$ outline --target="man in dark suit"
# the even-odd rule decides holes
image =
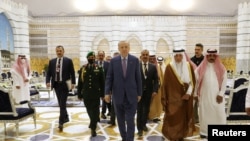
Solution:
[[[95,56],[94,52],[89,52],[87,55],[88,63],[82,67],[81,67],[79,75],[78,84],[78,98],[83,100],[87,110],[88,115],[90,119],[89,129],[90,128],[91,129],[91,133],[92,137],[96,137],[96,132],[97,122],[101,120],[99,119],[100,109],[99,110],[100,103],[100,98],[102,98],[103,100],[104,94],[104,84],[105,82],[103,68],[95,63]]]
[[[106,78],[107,70],[108,72],[109,62],[105,61],[104,60],[105,56],[105,52],[100,50],[97,55],[98,55],[98,59],[95,63],[102,68],[103,68],[103,70]],[[106,109],[108,109],[108,115],[110,115],[111,109],[111,103],[109,103],[105,102],[104,98],[102,101],[102,105],[101,118],[106,119],[106,114],[105,116],[106,112]]]
[[[121,136],[123,141],[134,141],[135,123],[134,121],[138,102],[140,101],[142,93],[142,87],[141,74],[139,65],[139,59],[134,56],[129,54],[130,46],[129,42],[123,41],[118,42],[118,50],[120,51],[120,55],[115,57],[111,59],[105,83],[105,98],[106,102],[110,102],[110,92],[112,92],[112,98],[117,118],[118,125]]]
[[[66,107],[66,103],[68,95],[69,90],[73,89],[75,85],[75,74],[73,62],[71,59],[63,56],[64,54],[64,47],[60,45],[59,44],[56,48],[56,52],[57,58],[51,59],[49,62],[48,69],[46,77],[46,85],[47,87],[51,87],[51,89],[54,89],[57,97],[58,103],[60,108],[59,123],[59,127],[58,127],[60,132],[63,131],[63,124],[69,121],[69,119]],[[66,82],[71,82],[71,85],[68,85]]]
[[[193,63],[198,67],[200,65],[204,58],[203,51],[203,44],[199,43],[198,42],[195,46],[195,54],[194,56],[190,58]],[[198,107],[199,104],[197,103],[199,103],[197,99],[195,99],[194,104],[194,117],[195,123],[199,123],[199,120]]]
[[[138,102],[137,115],[137,123],[138,135],[141,136],[143,135],[143,130],[146,131],[148,131],[148,129],[146,125],[148,117],[150,106],[151,98],[155,96],[157,94],[159,85],[158,79],[158,75],[157,70],[155,65],[148,62],[149,60],[149,51],[147,50],[143,50],[140,57],[141,59],[140,68],[141,72],[142,86],[143,92],[142,97],[139,103]]]

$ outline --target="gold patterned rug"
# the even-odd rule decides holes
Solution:
[[[34,100],[31,101],[32,106],[37,107],[58,107],[58,103],[56,99],[55,98],[53,99],[49,99],[51,100],[46,99]],[[67,103],[67,107],[84,107],[84,105],[83,101],[78,100],[75,98],[71,100],[68,100]]]
[[[7,124],[7,133],[5,136],[3,125],[0,126],[0,141],[120,141],[121,139],[118,128],[117,126],[111,126],[106,122],[109,120],[109,116],[107,119],[103,119],[98,123],[97,132],[97,137],[91,137],[91,133],[88,127],[89,123],[89,119],[84,107],[68,107],[68,111],[70,119],[70,122],[64,124],[64,128],[63,132],[59,132],[57,126],[58,128],[58,123],[59,107],[36,107],[37,115],[37,127],[35,128],[32,118],[21,122],[19,126],[19,137],[16,136],[16,130],[14,124]],[[161,133],[162,121],[158,122],[159,123],[149,122],[147,123],[148,131],[143,133],[143,137],[139,138],[137,134],[137,130],[135,127],[135,141],[162,141],[167,140],[163,137]],[[197,131],[194,136],[185,138],[185,141],[196,141],[201,140],[198,134],[198,124],[197,127]]]

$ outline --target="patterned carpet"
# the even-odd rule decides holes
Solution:
[[[47,98],[40,98],[40,100],[35,100],[31,101],[32,106],[37,107],[58,107],[58,103],[56,99],[52,99],[48,100]],[[84,103],[76,98],[77,97],[71,97],[73,98],[68,98],[67,105],[67,107],[84,107]]]
[[[97,137],[91,137],[91,132],[88,127],[89,123],[89,119],[84,106],[83,102],[78,100],[77,97],[69,97],[67,103],[68,110],[70,122],[64,124],[64,128],[63,132],[58,132],[58,120],[59,110],[56,98],[52,91],[49,92],[44,91],[40,93],[40,100],[36,97],[32,97],[32,105],[35,106],[37,114],[36,119],[37,124],[35,128],[32,118],[24,121],[20,122],[19,129],[19,136],[16,136],[16,130],[15,125],[11,123],[7,124],[7,133],[5,136],[4,130],[4,126],[0,122],[0,141],[121,141],[120,132],[119,134],[118,126],[111,126],[107,123],[111,117],[107,116],[107,119],[103,119],[98,123],[97,130]],[[168,141],[161,135],[162,121],[158,122],[159,123],[149,122],[147,123],[148,131],[143,133],[143,137],[138,137],[137,133],[137,129],[135,127],[135,141]],[[198,133],[200,127],[196,124],[197,130],[194,136],[185,138],[185,141],[196,141],[200,140]],[[163,114],[161,118],[162,120]]]
[[[90,137],[90,131],[88,127],[89,121],[88,116],[84,107],[68,107],[68,111],[70,118],[70,122],[64,124],[64,131],[59,133],[58,128],[58,107],[36,107],[37,115],[37,127],[35,128],[32,118],[21,122],[19,128],[19,134],[18,138],[15,133],[16,133],[15,126],[14,124],[7,124],[7,133],[5,136],[3,125],[0,124],[0,141],[119,141],[121,140],[118,128],[117,126],[111,126],[106,122],[110,119],[101,119],[100,123],[98,123],[97,133],[97,137]],[[137,134],[137,129],[135,129],[135,141],[162,141],[167,140],[162,136],[161,132],[162,122],[156,123],[150,121],[147,125],[149,131],[143,133],[143,137],[139,138]],[[195,135],[191,137],[186,138],[185,141],[196,141],[201,140],[196,132]],[[198,130],[198,124],[197,126],[197,132]]]
[[[56,98],[55,93],[53,91],[43,90],[38,90],[40,91],[39,98],[38,95],[36,96],[31,97],[31,102],[32,106],[37,107],[58,107],[58,102]],[[84,103],[82,101],[78,100],[77,95],[69,95],[68,98],[67,103],[67,107],[84,107]]]

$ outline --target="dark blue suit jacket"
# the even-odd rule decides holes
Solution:
[[[75,77],[75,73],[73,63],[71,59],[66,57],[63,57],[62,68],[62,81],[65,82],[70,79],[71,79],[71,83],[74,84],[76,83]],[[51,81],[51,88],[53,88],[55,80],[56,74],[56,68],[57,58],[54,58],[49,61],[48,71],[47,72],[46,79],[46,83],[50,83]]]
[[[104,63],[103,66],[105,76],[105,78],[108,71],[109,66],[109,62],[105,61],[102,62]],[[98,66],[99,64],[99,60],[95,62]]]
[[[123,75],[121,55],[115,57],[111,59],[108,70],[105,83],[105,94],[108,95],[112,90],[112,96],[114,103],[119,104],[123,103],[125,95],[125,93],[128,100],[128,101],[132,103],[135,102],[137,103],[137,98],[142,95],[142,88],[141,73],[139,65],[139,59],[136,57],[129,54],[128,56],[127,65],[126,77],[125,79]]]

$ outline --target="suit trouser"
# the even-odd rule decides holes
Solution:
[[[132,103],[128,101],[127,97],[125,95],[123,103],[119,103],[117,104],[114,100],[114,104],[117,120],[119,129],[122,139],[122,140],[129,141],[134,141],[135,123],[134,118],[135,120],[135,115],[137,107],[137,102]]]
[[[116,113],[115,114],[114,103],[112,99],[111,104],[111,108],[110,117],[110,121],[113,123],[115,123]]]
[[[105,114],[106,113],[106,109],[108,109],[109,114],[111,111],[111,103],[108,103],[104,100],[102,100],[102,114]]]
[[[99,120],[100,108],[99,110],[100,102],[100,98],[96,99],[86,99],[86,98],[82,101],[84,101],[84,105],[86,106],[87,112],[90,119],[90,123],[89,128],[93,129],[91,130],[96,130],[97,123]]]
[[[137,113],[137,128],[139,132],[141,130],[142,131],[144,126],[146,126],[147,121],[150,108],[151,97],[152,97],[151,93],[146,93],[148,92],[144,90],[143,93],[142,97],[139,103],[138,102]]]
[[[68,88],[66,84],[66,82],[59,82],[61,83],[55,82],[55,86],[54,87],[56,94],[58,102],[58,104],[60,108],[59,123],[59,124],[63,124],[68,117],[68,115],[66,107],[66,103],[68,95]]]

